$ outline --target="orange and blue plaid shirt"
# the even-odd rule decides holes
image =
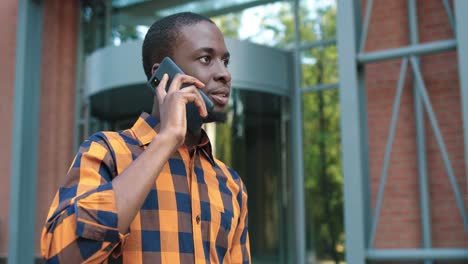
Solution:
[[[142,153],[156,134],[157,121],[149,114],[143,112],[132,128],[119,132],[100,132],[93,135],[82,144],[70,168],[64,183],[59,189],[52,203],[42,235],[42,254],[48,263],[221,263],[250,263],[246,188],[237,173],[213,157],[208,137],[204,134],[202,143],[195,148],[194,154],[190,155],[186,145],[182,146],[169,160],[156,180],[143,205],[132,222],[127,234],[120,234],[117,228],[118,218],[114,191],[112,185],[112,180],[124,171],[126,167]]]

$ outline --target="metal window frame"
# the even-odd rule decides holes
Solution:
[[[306,259],[306,250],[305,223],[305,201],[304,178],[303,140],[302,111],[303,113],[301,84],[302,76],[301,68],[300,37],[300,27],[299,14],[300,4],[299,0],[294,0],[293,4],[294,20],[294,41],[295,45],[294,52],[294,86],[292,87],[291,98],[291,137],[292,161],[293,183],[292,187],[294,208],[293,210],[295,215],[294,220],[294,254],[296,263],[305,263]]]
[[[8,263],[33,263],[34,259],[35,245],[34,241],[36,217],[37,169],[38,158],[40,93],[41,73],[42,45],[43,5],[41,1],[27,0],[18,0],[17,19],[15,83],[13,121],[12,146],[10,187],[9,231],[8,250]]]
[[[368,177],[367,144],[366,118],[362,112],[364,98],[363,93],[363,72],[356,59],[359,45],[357,37],[361,32],[358,26],[360,18],[360,1],[338,0],[337,13],[337,29],[338,67],[341,85],[339,87],[340,98],[341,120],[340,124],[342,128],[346,127],[346,134],[341,129],[342,160],[344,183],[344,206],[346,242],[346,263],[365,263],[367,243],[365,237],[368,232],[366,223],[368,208],[365,198],[369,191],[366,185]]]

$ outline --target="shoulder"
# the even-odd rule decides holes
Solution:
[[[127,144],[138,145],[138,142],[132,134],[130,129],[126,129],[128,130],[118,131],[119,132],[113,131],[100,131],[95,133],[90,136],[82,143],[81,147],[87,147],[94,143],[99,145],[108,150],[112,150]]]
[[[220,160],[216,158],[214,158],[214,160],[217,166],[221,168],[223,171],[228,172],[225,174],[227,174],[226,176],[233,179],[234,180],[241,180],[241,179],[238,173],[233,169],[228,166],[223,162]]]
[[[111,131],[103,131],[97,132],[88,137],[81,145],[78,151],[78,156],[86,155],[86,156],[98,158],[105,162],[110,164],[114,163],[118,160],[120,156],[125,155],[131,155],[130,149],[132,149],[131,145],[138,145],[138,141],[132,137],[132,134],[127,130],[117,132]]]
[[[216,158],[214,158],[214,160],[217,166],[218,166],[222,169],[221,170],[225,172],[227,178],[231,180],[236,184],[239,189],[239,193],[245,193],[243,194],[247,195],[247,189],[241,176],[235,170],[228,166],[223,162]]]

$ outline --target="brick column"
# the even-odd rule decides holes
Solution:
[[[11,148],[13,117],[13,103],[15,75],[15,60],[16,38],[17,0],[4,0],[0,2],[0,66],[0,82],[1,86],[0,93],[0,123],[2,127],[0,139],[0,258],[6,256],[7,252],[8,236],[8,226],[9,214],[10,178],[11,170],[10,166],[11,160]]]
[[[36,254],[39,255],[40,242],[39,238],[52,200],[59,185],[63,180],[73,157],[74,121],[75,101],[75,82],[78,22],[79,1],[44,0],[44,18],[42,64],[41,98],[40,113],[40,124],[38,164],[37,218],[36,225]]]

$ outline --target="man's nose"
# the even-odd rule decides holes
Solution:
[[[224,83],[229,83],[231,80],[231,75],[228,69],[225,65],[225,63],[224,61],[220,61],[217,63],[215,75],[214,77],[215,81],[220,81]]]

